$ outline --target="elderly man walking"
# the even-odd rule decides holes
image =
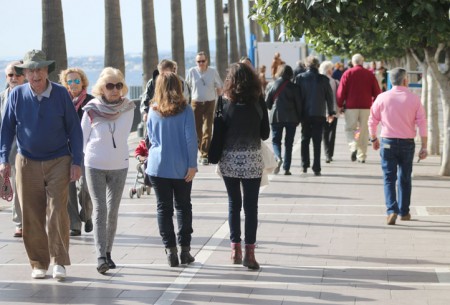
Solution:
[[[381,91],[377,81],[373,73],[363,67],[364,59],[361,54],[355,54],[352,58],[352,62],[354,67],[345,71],[341,78],[337,93],[337,102],[340,113],[345,107],[345,130],[347,139],[351,153],[351,160],[365,163],[367,155],[368,138],[369,138],[367,121],[369,116],[371,104]],[[359,126],[359,137],[355,138],[355,132]]]
[[[16,157],[16,172],[17,191],[23,214],[23,240],[32,269],[32,278],[40,279],[45,277],[49,265],[53,264],[53,277],[59,279],[66,278],[65,266],[70,265],[69,251],[69,219],[67,208],[69,182],[78,180],[81,174],[82,146],[82,132],[78,116],[68,92],[64,87],[48,80],[48,74],[54,70],[56,62],[46,60],[45,52],[33,49],[25,54],[23,64],[15,65],[17,73],[23,73],[29,83],[17,87],[10,93],[0,132],[0,175],[5,178],[10,176],[10,163],[9,156],[13,139],[17,136],[18,153]],[[70,140],[71,150],[67,147]]]
[[[17,86],[22,85],[25,81],[24,75],[15,71],[14,65],[22,63],[19,61],[15,61],[10,63],[9,63],[5,69],[7,87],[4,91],[0,93],[0,125],[2,120],[8,100],[8,96],[12,89]],[[10,155],[11,163],[11,179],[12,189],[14,193],[12,209],[13,221],[16,227],[13,237],[22,237],[22,215],[20,205],[17,194],[16,190],[15,179],[15,165],[14,160],[17,153],[17,146],[15,140],[12,146]]]
[[[394,87],[390,90],[379,95],[372,106],[368,122],[371,136],[371,141],[375,150],[380,148],[381,162],[384,178],[384,191],[387,210],[387,225],[394,225],[399,214],[401,220],[411,220],[410,207],[412,185],[411,180],[412,167],[415,149],[416,126],[418,126],[421,139],[421,148],[418,155],[419,160],[427,158],[427,125],[425,111],[418,96],[408,91],[407,86],[408,82],[405,69],[396,68],[390,71],[391,81]],[[381,122],[381,145],[377,135],[377,126]],[[398,178],[398,193],[395,189]]]
[[[212,136],[212,129],[216,97],[221,91],[223,85],[218,73],[215,69],[208,66],[208,59],[205,52],[199,52],[196,57],[197,66],[190,69],[186,76],[186,82],[191,89],[192,95],[192,101],[191,105],[194,112],[197,136],[198,142],[198,146],[200,153],[199,163],[203,165],[209,165],[208,154]]]

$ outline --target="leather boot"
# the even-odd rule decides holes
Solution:
[[[189,264],[195,261],[195,259],[190,253],[191,248],[188,246],[183,246],[181,247],[180,260],[181,264]]]
[[[168,265],[171,267],[175,267],[179,266],[179,261],[177,253],[178,252],[177,247],[170,247],[165,249],[167,257]]]
[[[106,260],[108,264],[109,268],[110,269],[114,269],[116,268],[116,264],[114,262],[111,258],[111,254],[110,252],[106,252]]]
[[[255,256],[254,249],[255,251],[255,244],[246,244],[245,247],[245,255],[243,261],[243,266],[250,268],[248,269],[256,270],[260,268],[259,263],[256,261]]]
[[[242,252],[241,243],[231,243],[231,260],[232,264],[242,264]]]

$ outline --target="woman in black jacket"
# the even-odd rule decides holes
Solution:
[[[261,141],[268,138],[270,132],[267,109],[262,97],[261,84],[255,72],[245,64],[237,63],[231,65],[224,84],[223,101],[223,112],[226,129],[226,133],[223,152],[219,163],[219,167],[227,190],[229,201],[229,216],[230,236],[232,251],[231,258],[233,264],[242,264],[250,269],[259,269],[259,265],[255,258],[254,253],[258,220],[258,203],[259,189],[264,166],[261,153]],[[241,239],[241,225],[240,213],[243,205],[245,213],[245,256],[242,260]],[[241,185],[245,197],[242,200]]]
[[[297,127],[300,122],[302,106],[301,96],[299,87],[291,81],[294,75],[292,68],[288,65],[283,65],[278,68],[278,78],[270,89],[267,94],[266,101],[267,107],[270,111],[270,120],[272,131],[272,143],[277,162],[277,166],[274,171],[274,174],[278,174],[281,165],[283,163],[284,175],[291,175],[290,169],[292,156],[293,143]],[[283,130],[285,130],[284,146],[285,144],[284,163],[281,155],[281,145]]]

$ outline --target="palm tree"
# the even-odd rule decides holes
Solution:
[[[236,18],[235,0],[230,0],[228,1],[229,17],[229,22],[230,44],[230,62],[235,62],[239,61],[239,57],[237,39]]]
[[[210,52],[209,48],[208,33],[207,24],[206,9],[205,0],[197,0],[197,37],[198,51],[204,51],[209,56]]]
[[[255,21],[249,18],[250,24],[250,33],[255,35],[256,41],[261,41],[265,40],[263,36],[262,30],[258,23]],[[255,3],[255,1],[251,0],[249,0],[249,11],[251,11]]]
[[[223,10],[223,5],[222,0],[215,0],[215,17],[216,39],[216,63],[217,69],[221,78],[224,79],[226,75],[226,71],[228,67],[228,58],[226,50],[227,50],[227,43],[225,39],[224,27]]]
[[[122,27],[120,9],[120,0],[105,0],[105,52],[104,67],[113,67],[119,69],[125,76],[125,65],[124,52],[122,32]]]
[[[156,32],[154,12],[154,0],[141,0],[142,16],[143,45],[143,85],[145,86],[148,81],[152,76],[153,71],[157,66],[159,61],[158,56],[158,52]]]
[[[183,28],[182,17],[181,4],[180,0],[171,0],[171,27],[172,35],[171,39],[172,51],[172,55],[173,59],[177,62],[178,66],[178,75],[185,77],[185,68],[184,45],[184,41]]]
[[[241,57],[247,55],[247,50],[245,34],[244,17],[242,0],[236,0],[237,21],[238,25],[239,43],[239,52]]]
[[[67,68],[67,56],[62,7],[61,0],[42,0],[42,18],[43,22],[42,45],[42,49],[46,54],[48,60],[55,60],[56,64],[55,71],[49,75],[49,79],[53,81],[58,81],[58,75],[60,71]]]

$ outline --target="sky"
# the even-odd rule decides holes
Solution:
[[[0,28],[0,58],[4,60],[22,59],[23,55],[30,49],[41,49],[42,37],[42,21],[41,0],[0,0],[2,26]],[[62,0],[67,57],[72,57],[88,55],[104,55],[104,0]],[[125,54],[136,53],[142,53],[142,27],[141,0],[120,0],[124,48]],[[170,0],[154,0],[155,18],[158,48],[159,52],[171,50]],[[182,6],[184,39],[185,43],[185,49],[196,49],[197,37],[196,0],[181,0]],[[206,4],[208,24],[208,33],[211,50],[215,48],[211,43],[215,42],[214,0],[206,0]],[[248,14],[248,1],[243,1],[244,9],[244,19]],[[245,25],[248,29],[248,21]]]

